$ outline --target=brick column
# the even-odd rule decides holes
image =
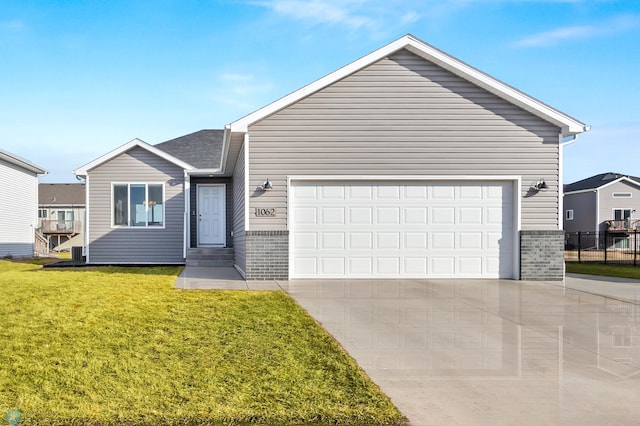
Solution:
[[[520,231],[520,280],[564,280],[564,231],[560,230],[554,230],[544,231],[533,230],[529,231]]]
[[[246,254],[246,259],[245,280],[288,280],[289,256],[288,246],[289,240],[289,231],[254,231],[250,230],[245,232]]]

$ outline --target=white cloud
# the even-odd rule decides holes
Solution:
[[[339,24],[344,25],[353,29],[357,29],[362,27],[375,25],[375,20],[365,14],[358,11],[361,5],[368,2],[364,1],[314,0],[309,1],[299,0],[266,0],[252,3],[272,10],[278,14],[300,20],[310,21],[318,23],[331,24]]]
[[[24,28],[24,24],[22,21],[18,20],[11,20],[7,21],[0,21],[0,30],[8,30],[15,31],[20,30]]]
[[[218,76],[219,83],[216,85],[217,89],[213,97],[214,100],[221,103],[244,111],[248,110],[255,109],[257,105],[264,103],[264,95],[269,94],[273,88],[273,84],[266,80],[257,80],[252,74],[232,73],[224,73]]]
[[[622,15],[617,17],[604,21],[596,25],[580,25],[563,27],[529,36],[515,42],[514,45],[520,47],[539,47],[555,45],[567,41],[609,36],[630,30],[640,27],[640,16],[636,15]]]

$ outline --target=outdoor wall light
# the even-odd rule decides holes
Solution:
[[[268,191],[273,189],[272,183],[270,182],[268,178],[267,178],[261,186],[264,191]]]
[[[542,191],[548,189],[548,186],[545,181],[544,178],[540,178],[537,182],[533,182],[530,186],[530,190],[537,192]]]

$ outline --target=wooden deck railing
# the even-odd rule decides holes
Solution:
[[[41,232],[44,234],[77,234],[81,232],[81,221],[71,221],[44,220],[42,221]]]

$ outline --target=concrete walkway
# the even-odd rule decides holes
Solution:
[[[175,282],[175,287],[181,289],[214,290],[212,289],[225,290],[283,290],[276,281],[245,281],[233,267],[200,267],[186,266]]]
[[[576,274],[567,274],[563,283],[557,283],[568,289],[579,290],[584,292],[608,297],[614,299],[638,304],[640,301],[640,280],[612,277],[588,275]]]

